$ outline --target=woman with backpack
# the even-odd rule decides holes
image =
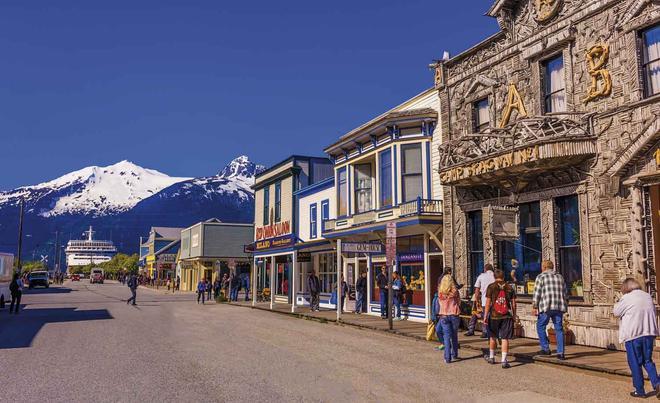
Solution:
[[[456,284],[451,275],[447,275],[442,278],[438,291],[438,300],[440,307],[439,322],[442,329],[444,345],[444,357],[446,364],[458,359],[458,331],[460,323],[460,295]]]
[[[15,273],[9,287],[11,295],[11,300],[9,313],[14,312],[14,306],[15,308],[15,314],[19,314],[19,308],[22,294],[24,285],[22,280],[19,275],[19,273]]]

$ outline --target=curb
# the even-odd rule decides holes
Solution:
[[[332,323],[338,326],[342,325],[384,333],[421,341],[428,342],[425,337],[418,336],[395,330],[384,329],[371,326],[358,324],[335,319],[324,319],[301,313],[284,312],[256,306],[249,306],[226,303],[226,305],[259,310],[296,318],[314,321],[321,323]],[[625,370],[613,370],[586,364],[581,364],[568,360],[562,361],[552,358],[529,354],[510,352],[508,356],[512,356],[517,360],[522,362],[533,363],[548,364],[563,367],[575,368],[594,372],[620,376],[630,378],[631,374]],[[485,348],[468,345],[464,345],[460,347],[467,350],[484,352]]]

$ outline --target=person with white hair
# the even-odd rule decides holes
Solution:
[[[622,298],[614,305],[613,315],[620,318],[619,335],[619,342],[625,345],[628,363],[632,374],[634,391],[629,394],[633,397],[645,398],[644,381],[642,367],[646,370],[657,398],[660,399],[660,381],[653,358],[653,349],[658,331],[655,306],[652,297],[646,292],[642,290],[640,284],[633,278],[626,278],[621,285]]]

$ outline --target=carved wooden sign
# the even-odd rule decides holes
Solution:
[[[520,238],[519,223],[519,209],[515,207],[493,206],[489,206],[488,210],[490,222],[490,227],[491,237],[495,240],[517,240]]]
[[[515,84],[510,84],[505,106],[502,117],[499,127],[502,128],[508,125],[510,121],[512,113],[514,109],[518,112],[518,117],[527,117],[527,112],[523,100],[518,91]]]
[[[586,54],[586,58],[588,66],[588,71],[591,77],[591,85],[588,91],[587,97],[582,101],[586,104],[595,99],[602,96],[608,96],[611,94],[612,86],[611,76],[608,70],[604,68],[609,58],[609,47],[605,44],[593,45]]]
[[[436,89],[438,89],[443,87],[445,83],[444,76],[444,70],[443,72],[444,67],[443,63],[439,62],[436,62],[434,72],[434,84]]]
[[[461,167],[456,167],[444,172],[440,173],[441,183],[446,184],[495,171],[517,165],[539,160],[539,150],[538,145],[535,146],[509,152],[505,154],[493,157],[466,165]]]
[[[542,23],[546,22],[556,17],[561,9],[562,4],[562,0],[534,0],[535,6],[536,18],[535,16],[537,22]]]

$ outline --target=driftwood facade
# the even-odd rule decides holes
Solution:
[[[473,284],[484,263],[490,262],[506,271],[508,280],[516,282],[519,294],[521,322],[526,336],[535,337],[535,319],[531,314],[532,283],[543,259],[552,259],[565,277],[572,295],[567,324],[579,344],[619,348],[616,335],[617,323],[610,313],[622,280],[630,275],[643,280],[652,294],[658,299],[656,272],[660,269],[660,68],[658,36],[660,32],[660,2],[653,0],[498,0],[488,13],[497,20],[502,31],[452,59],[436,61],[435,82],[441,105],[440,123],[443,135],[438,168],[444,195],[444,240],[446,264],[455,267],[459,281]],[[518,209],[514,224],[502,220],[500,207]]]

